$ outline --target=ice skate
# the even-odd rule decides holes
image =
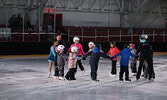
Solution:
[[[48,73],[48,78],[50,78],[51,74],[51,72]]]
[[[119,82],[122,83],[123,81],[123,79],[119,79]]]
[[[92,82],[99,82],[99,80],[92,80]]]
[[[136,73],[132,73],[131,76],[136,76],[138,74]]]
[[[109,73],[110,78],[111,77],[115,77],[117,75],[115,74]]]
[[[130,82],[131,80],[132,79],[128,79],[124,81]]]
[[[56,76],[53,76],[54,79],[58,79],[60,77]]]
[[[150,83],[151,82],[155,80],[153,78],[149,78]]]
[[[65,80],[65,78],[61,76],[57,78],[60,80]]]
[[[82,75],[84,75],[86,70],[82,70]]]

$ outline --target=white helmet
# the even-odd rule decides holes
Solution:
[[[76,52],[74,53],[78,52],[78,48],[75,46],[74,45],[71,49],[71,52]]]
[[[89,42],[88,45],[92,44],[90,45],[95,46],[94,42]]]
[[[73,42],[79,41],[80,40],[79,37],[74,37],[73,40]]]
[[[65,47],[63,46],[65,45],[58,45],[58,51],[63,51]]]

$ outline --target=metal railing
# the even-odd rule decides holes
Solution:
[[[108,42],[114,40],[118,42],[137,42],[141,34],[148,34],[149,38],[148,39],[149,42],[167,42],[167,31],[165,30],[157,30],[152,29],[148,31],[149,30],[132,30],[131,34],[128,34],[127,29],[117,29],[111,28],[113,29],[107,28],[74,28],[68,27],[70,28],[66,28],[66,33],[60,33],[63,35],[63,39],[66,41],[72,41],[72,39],[74,36],[78,36],[81,40],[82,41],[91,41],[104,42]],[[47,42],[52,41],[55,37],[56,33],[51,32],[51,33],[41,31],[40,33],[32,32],[25,32],[23,33],[22,31],[18,32],[11,32],[11,29],[9,28],[0,28],[0,42]]]
[[[151,42],[167,42],[167,30],[165,30],[159,29],[161,30],[155,29],[149,29],[149,32],[146,28],[146,32],[145,29],[143,29],[139,31],[132,30],[131,34],[128,34],[128,32],[124,32],[124,31],[128,31],[128,29],[124,30],[126,29],[103,29],[105,30],[101,29],[104,31],[98,31],[98,28],[95,28],[91,30],[87,31],[85,28],[81,28],[80,31],[78,31],[77,27],[76,30],[72,28],[73,29],[69,28],[68,29],[68,41],[69,41],[75,36],[76,36],[80,37],[83,42],[84,40],[84,39],[97,41],[100,42],[108,42],[114,40],[120,42],[135,42],[139,41],[139,36],[142,34],[147,34],[149,36],[148,41]],[[91,33],[95,35],[88,35],[86,34]],[[97,35],[98,32],[101,35]],[[97,39],[100,38],[102,39]],[[86,32],[84,31],[86,30]],[[76,32],[77,34],[75,34]],[[78,34],[79,32],[80,34]]]

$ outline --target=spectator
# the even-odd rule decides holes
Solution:
[[[16,15],[14,15],[9,19],[9,23],[12,29],[14,29],[18,26],[17,25]]]
[[[31,28],[32,28],[31,24],[30,20],[31,21],[30,17],[27,13],[24,18],[25,25],[25,29],[32,30]]]
[[[23,20],[20,13],[19,15],[18,13],[17,19],[16,17],[17,23],[17,29],[21,29],[22,28]]]

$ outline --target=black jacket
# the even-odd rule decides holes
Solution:
[[[140,53],[140,57],[146,58],[147,57],[152,57],[153,53],[152,46],[149,45],[149,43],[140,43],[137,49],[137,50],[136,54]]]
[[[97,47],[94,47],[93,50],[85,54],[85,58],[86,57],[90,55],[91,55],[89,62],[90,65],[95,66],[93,65],[98,65],[98,64],[100,57],[107,58],[108,58],[110,57],[105,54],[101,52],[100,51]]]

